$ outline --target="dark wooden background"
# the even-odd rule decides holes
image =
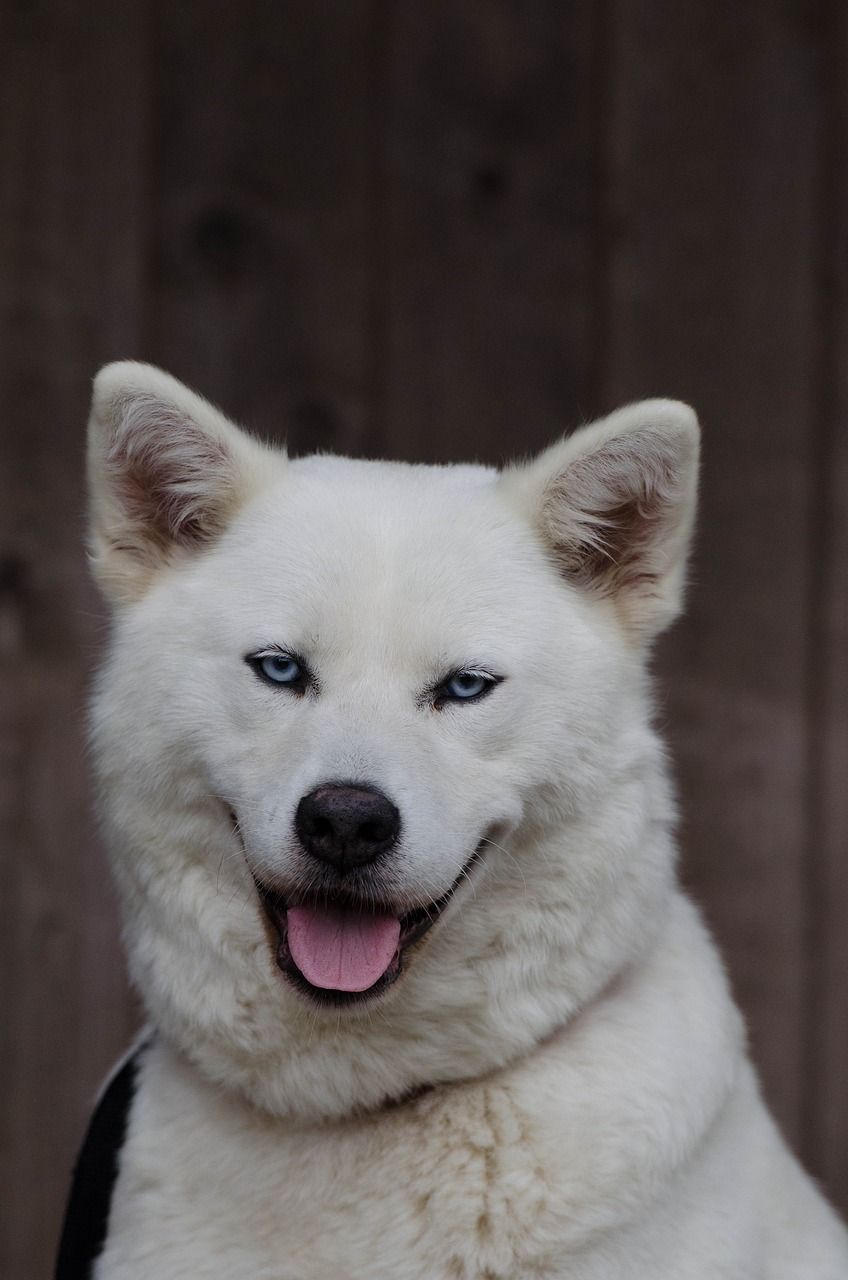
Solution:
[[[841,0],[383,0],[311,4],[249,0],[0,0],[0,822],[2,861],[1,1274],[7,1280],[47,1277],[71,1160],[96,1083],[137,1021],[124,980],[113,901],[90,814],[83,722],[86,683],[105,623],[83,565],[83,429],[90,376],[104,360],[132,356],[158,361],[258,430],[294,445],[427,460],[523,453],[583,419],[641,395],[679,395],[698,407],[706,431],[702,519],[688,616],[659,652],[660,717],[674,745],[684,806],[685,872],[722,942],[770,1100],[789,1138],[838,1203],[848,1209],[848,868],[848,432],[847,32]]]

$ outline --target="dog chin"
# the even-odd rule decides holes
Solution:
[[[374,894],[358,895],[343,887],[325,889],[315,894],[289,893],[253,874],[256,889],[268,926],[275,963],[290,985],[314,1006],[353,1010],[373,1003],[390,990],[407,971],[460,888],[481,860],[486,841],[482,839],[446,893],[426,904],[399,913],[397,905]]]

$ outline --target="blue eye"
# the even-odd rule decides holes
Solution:
[[[468,701],[478,699],[490,691],[498,681],[492,676],[480,672],[460,670],[455,672],[447,678],[437,693],[437,700]]]
[[[274,685],[302,689],[306,680],[306,673],[300,662],[290,655],[280,651],[255,655],[247,660],[263,679]]]

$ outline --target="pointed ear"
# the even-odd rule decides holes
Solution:
[[[95,379],[88,438],[88,463],[90,506],[90,540],[93,572],[105,594],[116,602],[127,602],[141,596],[158,568],[214,540],[246,499],[263,487],[283,463],[284,456],[257,443],[227,420],[217,409],[162,371],[141,363],[121,362],[105,366]]]
[[[681,606],[686,559],[695,515],[700,430],[694,412],[681,402],[653,400],[630,405],[562,440],[525,465],[507,469],[500,483],[541,535],[563,576],[575,585],[614,601],[627,628],[640,639],[650,639],[676,618]]]

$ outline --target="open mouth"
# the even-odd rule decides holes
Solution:
[[[276,937],[275,957],[277,965],[294,986],[317,1002],[337,1006],[366,1001],[384,992],[402,973],[408,951],[432,929],[461,883],[481,857],[482,841],[449,890],[436,900],[398,916],[391,908],[363,902],[341,890],[288,899],[276,888],[254,878],[260,901]]]

